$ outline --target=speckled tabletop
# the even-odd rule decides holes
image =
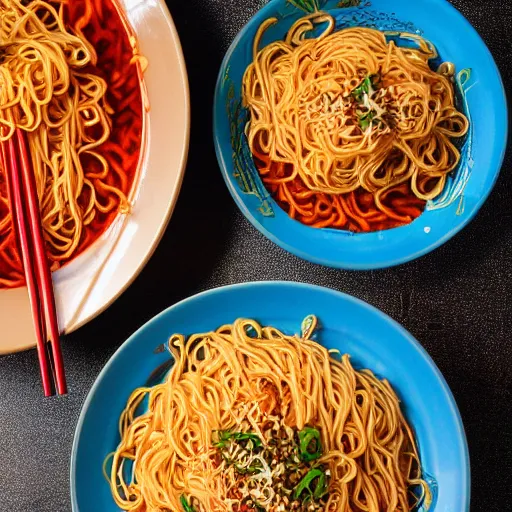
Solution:
[[[512,490],[512,195],[511,152],[507,156],[498,185],[478,216],[463,232],[437,251],[413,263],[387,270],[362,273],[338,271],[310,264],[291,256],[264,238],[243,218],[228,193],[217,167],[211,136],[211,108],[214,86],[221,59],[228,45],[263,0],[167,0],[184,46],[190,77],[193,120],[189,163],[183,189],[174,215],[159,249],[135,283],[106,313],[65,340],[64,349],[70,392],[68,397],[46,400],[42,398],[35,351],[0,358],[0,512],[66,512],[71,510],[69,494],[69,459],[74,431],[82,403],[101,368],[121,343],[137,328],[166,307],[183,298],[209,288],[241,281],[287,279],[313,283],[339,289],[373,304],[404,325],[424,345],[445,376],[458,402],[468,437],[472,468],[472,511],[510,511]],[[508,90],[512,88],[512,0],[452,0],[485,39],[496,59]]]

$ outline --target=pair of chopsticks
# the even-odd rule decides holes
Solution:
[[[38,355],[44,393],[47,397],[57,394],[62,395],[67,393],[67,389],[60,343],[60,336],[51,273],[46,254],[40,215],[35,179],[26,136],[22,130],[16,129],[14,135],[6,142],[2,142],[3,167],[6,171],[11,210],[20,246],[36,335]]]

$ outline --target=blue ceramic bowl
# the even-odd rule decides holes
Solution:
[[[251,62],[253,39],[260,24],[269,17],[276,17],[280,20],[266,32],[262,45],[282,39],[289,28],[304,12],[294,7],[286,0],[272,0],[249,21],[234,41],[222,64],[217,85],[214,108],[214,132],[217,155],[224,178],[238,206],[254,226],[278,245],[301,258],[329,266],[348,269],[374,269],[400,264],[420,257],[444,243],[464,227],[475,215],[489,194],[497,178],[505,154],[507,135],[507,109],[504,89],[499,72],[487,47],[466,19],[445,0],[382,0],[360,1],[318,0],[322,8],[336,17],[338,29],[357,26],[420,34],[435,44],[442,60],[455,63],[457,71],[470,70],[469,77],[465,73],[459,77],[460,106],[470,118],[471,128],[463,146],[461,164],[451,177],[442,196],[428,203],[426,211],[410,225],[380,232],[357,234],[338,230],[312,228],[290,218],[269,195],[262,183],[253,162],[243,131],[248,115],[241,105],[241,84],[244,71]],[[355,3],[359,6],[338,7]]]
[[[469,512],[470,474],[467,444],[459,412],[448,386],[437,368],[426,352],[410,334],[383,313],[363,302],[347,295],[323,288],[288,282],[261,282],[225,287],[203,293],[186,300],[163,312],[139,330],[121,347],[107,364],[94,385],[84,405],[78,424],[72,451],[71,472],[72,508],[74,512],[118,512],[102,473],[103,460],[119,444],[118,419],[132,391],[146,383],[152,372],[168,359],[167,353],[154,351],[175,332],[189,334],[211,330],[242,317],[254,318],[264,324],[270,324],[290,334],[299,332],[301,322],[308,314],[317,314],[322,326],[317,340],[328,347],[349,353],[356,368],[370,368],[380,377],[386,377],[401,398],[405,414],[416,433],[423,467],[435,496],[432,512]]]

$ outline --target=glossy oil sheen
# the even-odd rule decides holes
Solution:
[[[115,354],[99,376],[86,401],[76,430],[71,463],[71,493],[74,512],[118,512],[102,473],[102,465],[107,454],[115,449],[119,441],[118,419],[130,394],[135,388],[145,384],[154,371],[170,357],[159,349],[175,331],[186,335],[211,330],[240,317],[253,318],[262,323],[275,326],[289,334],[300,333],[302,320],[313,313],[318,316],[321,328],[318,332],[318,341],[328,347],[349,353],[356,368],[371,368],[378,376],[387,378],[402,400],[405,415],[415,431],[424,470],[431,484],[437,487],[435,503],[430,512],[469,512],[470,474],[467,444],[458,409],[446,382],[427,353],[411,335],[382,312],[355,298],[329,289],[290,282],[264,282],[244,284],[215,289],[190,298],[161,313],[132,336]]]

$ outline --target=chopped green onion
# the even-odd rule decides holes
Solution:
[[[184,511],[187,512],[195,512],[195,511],[194,507],[190,505],[185,495],[181,495],[180,500],[182,506]]]
[[[260,461],[257,460],[253,463],[246,467],[242,465],[238,464],[234,464],[234,466],[238,473],[244,475],[249,474],[253,475],[261,472],[263,468],[263,467]]]
[[[351,94],[355,98],[358,103],[362,103],[364,94],[369,95],[371,90],[375,87],[379,80],[379,75],[373,74],[365,77],[359,86],[354,89]]]
[[[303,478],[296,487],[294,491],[294,499],[312,499],[310,498],[318,499],[322,498],[325,494],[327,490],[327,479],[325,473],[321,470],[316,468],[309,471]],[[312,484],[317,479],[314,489],[310,489]],[[302,496],[304,492],[306,492],[306,496]]]
[[[371,86],[371,80],[369,76],[367,76],[358,87],[355,88],[352,92],[352,96],[359,102],[361,102],[364,94],[369,94]]]
[[[320,433],[316,428],[310,427],[306,427],[299,432],[299,442],[300,456],[303,461],[308,462],[318,459],[322,454],[322,446],[320,437]]]
[[[256,434],[250,433],[235,432],[225,431],[217,431],[218,439],[214,444],[214,447],[220,449],[225,447],[232,441],[240,442],[245,441],[252,442],[253,446],[257,448],[261,447],[262,443],[260,438]]]
[[[359,124],[362,131],[367,131],[365,130],[369,127],[376,116],[376,114],[373,110],[369,112],[360,116],[359,117]]]

